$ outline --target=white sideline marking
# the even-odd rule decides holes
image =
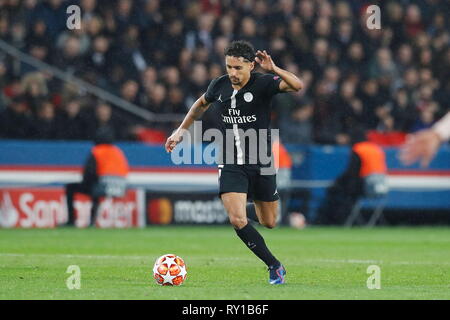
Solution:
[[[403,265],[450,265],[450,262],[440,262],[418,261],[393,261],[373,260],[369,260],[349,259],[307,259],[302,261],[314,262],[335,263],[361,264],[382,264]]]
[[[146,256],[134,255],[129,256],[123,255],[95,255],[73,254],[44,254],[32,253],[28,254],[20,253],[0,253],[0,258],[1,256],[10,257],[48,257],[71,258],[77,258],[100,259],[134,259],[138,260],[145,259],[152,259],[157,258],[150,255]],[[208,259],[206,258],[204,259],[217,261],[218,260],[241,260],[243,261],[247,259],[231,257],[223,257],[221,258],[214,258]]]
[[[318,262],[325,263],[336,263],[359,264],[381,264],[404,265],[450,265],[450,262],[440,262],[418,261],[394,261],[372,260],[348,259],[301,259],[302,262],[314,263]],[[126,256],[122,255],[94,255],[72,254],[39,254],[33,253],[29,254],[17,253],[0,253],[0,256],[11,257],[49,257],[72,258],[102,259],[134,259],[138,260],[147,259],[153,260],[152,256],[148,256],[130,255]],[[243,261],[247,259],[232,257],[222,257],[220,258],[214,258],[210,259],[215,261],[222,260],[239,260]]]

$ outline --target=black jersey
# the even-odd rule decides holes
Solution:
[[[214,109],[218,113],[219,121],[223,139],[221,148],[222,152],[219,158],[219,163],[232,164],[248,164],[269,165],[266,160],[271,154],[271,139],[270,128],[271,102],[272,98],[275,94],[280,93],[279,85],[281,81],[281,77],[271,74],[264,74],[254,72],[245,86],[238,90],[234,90],[227,74],[213,80],[210,84],[205,94],[205,98],[207,102],[214,103]],[[264,153],[265,157],[261,157]]]

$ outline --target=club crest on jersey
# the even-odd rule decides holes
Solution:
[[[246,92],[243,97],[245,98],[243,99],[247,102],[251,102],[253,100],[253,96],[251,92]]]

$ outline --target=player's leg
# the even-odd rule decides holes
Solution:
[[[219,194],[221,199],[228,214],[231,223],[235,229],[240,229],[247,224],[246,209],[248,186],[248,178],[245,172],[242,168],[242,166],[230,164],[232,165],[225,165],[219,166]]]
[[[276,175],[259,175],[254,176],[251,182],[254,195],[254,205],[257,217],[260,223],[261,224],[268,228],[275,228],[278,214],[278,204],[279,198],[276,183]],[[286,271],[283,265],[277,259],[275,263],[269,266],[269,284],[281,284],[285,283],[285,279]]]
[[[269,268],[280,264],[276,258],[272,255],[260,233],[248,222],[246,215],[246,207],[247,195],[243,193],[238,193],[230,192],[228,193],[223,193],[221,196],[224,206],[229,216],[230,222],[233,226],[237,235],[255,255],[259,257]]]
[[[230,221],[234,228],[237,235],[253,253],[261,259],[268,267],[279,264],[275,257],[271,253],[267,247],[264,240],[257,230],[248,222],[246,214],[247,195],[249,184],[249,176],[243,166],[233,165],[224,165],[219,171],[219,186],[220,196],[222,200],[229,217]]]
[[[237,230],[241,229],[247,225],[248,221],[246,215],[246,210],[247,194],[245,193],[232,192],[222,193],[221,198],[226,211],[229,217],[230,222],[235,229]]]
[[[258,217],[260,224],[270,229],[275,227],[278,213],[278,200],[274,201],[266,201],[254,200],[254,204],[256,213]],[[269,282],[272,284],[281,284],[285,282],[286,271],[283,265],[277,260],[277,263],[269,266]]]
[[[278,204],[279,200],[273,201],[266,201],[254,200],[254,205],[257,217],[260,224],[270,229],[275,228],[278,214]]]

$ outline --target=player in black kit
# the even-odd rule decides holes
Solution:
[[[269,268],[269,284],[281,284],[285,282],[286,271],[283,265],[272,255],[259,232],[248,222],[246,211],[247,199],[252,199],[260,224],[268,228],[275,228],[278,211],[278,197],[275,171],[263,171],[272,165],[264,156],[271,153],[271,141],[269,129],[270,121],[270,106],[272,97],[277,93],[299,91],[303,86],[302,81],[295,75],[276,66],[271,57],[265,50],[256,52],[250,43],[243,41],[234,41],[224,50],[227,75],[212,80],[206,92],[193,104],[179,128],[167,139],[165,146],[167,152],[171,152],[182,139],[183,132],[213,104],[220,113],[221,131],[223,135],[223,141],[219,172],[220,197],[228,214],[230,221],[239,237]],[[265,74],[253,72],[256,62],[269,74]],[[247,142],[248,138],[255,135],[259,139]]]

